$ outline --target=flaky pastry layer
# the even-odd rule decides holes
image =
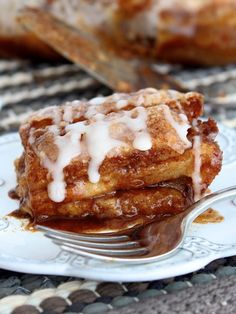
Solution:
[[[103,99],[99,98],[93,99],[89,103],[81,102],[70,103],[58,108],[55,107],[40,111],[29,118],[20,130],[24,151],[23,155],[16,162],[17,182],[18,180],[17,193],[21,200],[21,208],[35,218],[46,216],[81,217],[94,216],[98,218],[109,218],[123,216],[170,214],[186,208],[186,203],[182,193],[176,188],[159,186],[166,182],[172,182],[181,178],[187,178],[189,187],[195,192],[198,176],[201,180],[198,193],[202,195],[221,169],[221,152],[214,139],[217,133],[217,128],[214,121],[201,122],[196,120],[202,111],[202,96],[196,93],[183,94],[172,91],[159,91],[152,89],[147,89],[131,94],[117,94]],[[100,121],[100,114],[103,118],[101,126],[97,127],[94,133],[100,132],[98,127],[109,126],[109,135],[108,141],[115,140],[122,144],[110,149],[98,167],[99,178],[98,182],[91,182],[89,175],[89,169],[94,152],[91,154],[86,140],[90,133],[86,133],[81,138],[80,154],[74,156],[62,170],[63,181],[65,185],[65,197],[61,200],[55,200],[50,196],[49,189],[50,185],[55,179],[55,165],[60,165],[58,161],[67,148],[56,145],[58,141],[64,139],[73,128],[89,128]],[[140,143],[146,149],[134,148],[134,142],[135,136],[139,136],[141,131],[145,136],[145,141]],[[133,118],[139,126],[145,122],[145,129],[131,129],[129,123],[133,123]],[[196,152],[200,153],[200,169],[196,168]],[[151,147],[147,148],[146,143],[149,138],[151,142]],[[199,142],[197,150],[195,146],[197,138]],[[64,142],[74,146],[73,142]]]

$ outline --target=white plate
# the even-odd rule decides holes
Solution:
[[[14,159],[21,154],[22,148],[17,134],[11,134],[0,137],[0,239],[0,268],[28,273],[65,275],[74,276],[98,280],[111,281],[143,281],[159,279],[180,275],[195,271],[203,267],[210,262],[218,258],[229,256],[236,255],[236,202],[227,201],[214,206],[225,218],[223,222],[214,224],[193,224],[189,232],[183,247],[173,257],[161,262],[139,265],[123,265],[113,262],[102,262],[89,259],[78,256],[62,251],[40,232],[32,232],[24,230],[21,220],[11,217],[4,216],[17,208],[17,202],[8,198],[8,191],[15,186],[15,176],[13,164]],[[223,168],[220,174],[216,179],[211,187],[213,191],[236,184],[236,132],[221,125],[218,140],[224,153],[224,163]]]

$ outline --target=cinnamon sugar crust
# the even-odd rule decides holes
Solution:
[[[200,140],[200,164],[199,175],[201,180],[199,188],[202,195],[221,169],[222,153],[214,139],[218,131],[216,124],[213,120],[203,122],[196,120],[202,112],[203,104],[203,97],[196,93],[183,94],[173,91],[158,91],[154,89],[147,89],[131,94],[117,94],[104,98],[96,98],[87,102],[76,101],[65,104],[60,107],[52,107],[35,113],[21,126],[20,131],[24,152],[22,156],[15,162],[18,185],[16,190],[21,200],[21,209],[27,212],[36,219],[44,216],[81,217],[93,216],[97,218],[128,217],[134,215],[164,215],[173,214],[186,208],[193,200],[195,188],[193,174],[196,173],[196,153],[193,143],[197,136]],[[189,202],[185,203],[186,195],[175,187],[163,186],[164,182],[180,182],[189,191],[188,198]],[[58,187],[60,192],[58,197]]]

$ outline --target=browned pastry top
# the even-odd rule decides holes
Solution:
[[[221,168],[221,152],[214,140],[218,130],[214,121],[201,122],[198,118],[203,109],[203,97],[197,93],[183,94],[172,90],[160,91],[150,88],[129,94],[116,94],[106,97],[97,97],[87,101],[73,101],[58,107],[50,107],[34,113],[19,129],[24,149],[22,156],[15,162],[18,184],[16,191],[20,199],[21,210],[28,213],[38,221],[61,218],[86,219],[93,216],[97,219],[126,219],[142,217],[151,218],[169,215],[182,211],[195,200],[201,197]]]

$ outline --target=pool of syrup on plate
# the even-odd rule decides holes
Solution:
[[[124,219],[120,218],[106,219],[101,220],[88,218],[80,219],[72,219],[57,217],[51,219],[47,219],[39,221],[34,221],[30,215],[20,210],[16,210],[8,215],[20,219],[28,219],[29,223],[26,225],[26,229],[29,230],[35,231],[34,225],[37,224],[60,230],[74,232],[78,233],[101,232],[105,230],[118,231],[124,230],[131,227],[135,225],[141,225],[146,224],[153,221],[153,220],[143,217],[138,217],[131,219]],[[217,211],[211,208],[205,212],[195,219],[195,223],[201,224],[214,223],[219,223],[223,221],[224,217]]]
[[[210,208],[209,209],[199,216],[193,221],[196,223],[202,224],[213,223],[219,223],[223,221],[224,219],[224,218],[217,210]]]

